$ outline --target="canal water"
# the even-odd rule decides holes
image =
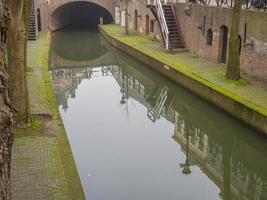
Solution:
[[[174,83],[166,79],[143,64],[112,47],[96,32],[96,31],[71,27],[53,33],[50,60],[51,77],[53,81],[60,111],[64,123],[87,199],[94,200],[198,200],[234,199],[257,200],[267,199],[267,142],[253,130]]]

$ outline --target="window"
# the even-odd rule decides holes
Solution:
[[[207,34],[207,45],[212,46],[213,38],[213,31],[210,29],[208,29]]]

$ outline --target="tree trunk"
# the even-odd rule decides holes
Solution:
[[[28,36],[30,20],[30,18],[32,10],[33,0],[25,0],[24,5],[24,19],[25,29],[24,52],[24,58],[25,73],[27,70],[27,52]],[[26,89],[25,93],[26,97],[26,123],[30,123],[31,121],[31,115],[30,110],[29,97],[27,84],[26,73],[24,78],[25,80]]]
[[[125,0],[125,34],[129,35],[127,34],[129,34],[129,29],[128,14],[128,0]]]
[[[129,30],[128,19],[128,12],[126,8],[125,11],[125,34],[129,35],[127,34],[129,34]]]
[[[0,29],[1,33],[0,48],[0,191],[0,199],[5,200],[10,199],[10,172],[11,154],[11,150],[13,139],[13,135],[11,129],[14,119],[14,113],[10,103],[9,94],[9,88],[7,72],[7,47],[6,43],[7,39],[7,31],[9,24],[10,19],[9,12],[7,8],[8,0],[0,0]]]
[[[227,65],[227,70],[226,75],[227,79],[234,80],[239,80],[240,78],[240,54],[239,49],[240,45],[240,41],[238,37],[239,28],[240,22],[240,16],[241,12],[242,0],[235,0],[235,2],[233,10],[232,20],[230,36],[229,45],[229,57]]]
[[[8,71],[10,79],[10,93],[11,101],[18,113],[17,116],[17,121],[21,124],[26,124],[28,121],[28,99],[26,79],[26,72],[27,68],[26,61],[27,28],[26,28],[28,24],[27,19],[29,19],[28,15],[30,3],[27,2],[30,0],[13,0],[9,2],[9,6],[12,20],[11,21],[9,34],[8,41],[8,55],[9,67]]]

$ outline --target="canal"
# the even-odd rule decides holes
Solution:
[[[227,200],[234,199],[260,200],[267,199],[267,141],[253,130],[174,83],[166,79],[146,66],[112,47],[95,31],[77,27],[69,27],[53,33],[50,57],[50,69],[60,111],[68,136],[85,193],[87,199],[96,200],[192,200],[196,199],[207,200],[223,199]]]

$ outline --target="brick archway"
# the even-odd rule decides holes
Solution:
[[[50,15],[52,15],[55,10],[60,7],[66,4],[74,2],[87,2],[96,4],[106,9],[112,16],[114,20],[115,14],[115,8],[116,4],[115,0],[52,0],[50,3]]]
[[[91,7],[91,10],[86,11],[90,16],[90,12],[95,12],[94,8],[96,9],[101,8],[104,12],[106,17],[104,17],[105,21],[109,23],[111,23],[114,18],[115,14],[115,10],[116,2],[115,0],[52,0],[49,5],[50,20],[49,24],[52,31],[54,31],[60,29],[65,26],[69,25],[65,23],[58,19],[69,17],[68,15],[69,11],[64,11],[68,13],[64,15],[62,15],[62,13],[60,18],[56,17],[58,13],[59,12],[60,12],[68,6],[70,9],[70,6],[80,5],[80,7],[73,7],[76,11],[82,10],[85,8]],[[76,21],[78,16],[79,17],[76,12],[76,15],[74,15],[74,18],[70,17],[71,19],[68,20],[72,20],[76,19]],[[96,19],[91,19],[90,22],[96,22]],[[91,17],[97,17],[96,13],[95,15],[91,15]],[[78,21],[85,21],[81,19],[80,19]],[[82,3],[83,4],[85,5],[81,7]],[[88,7],[86,5],[88,2]]]

